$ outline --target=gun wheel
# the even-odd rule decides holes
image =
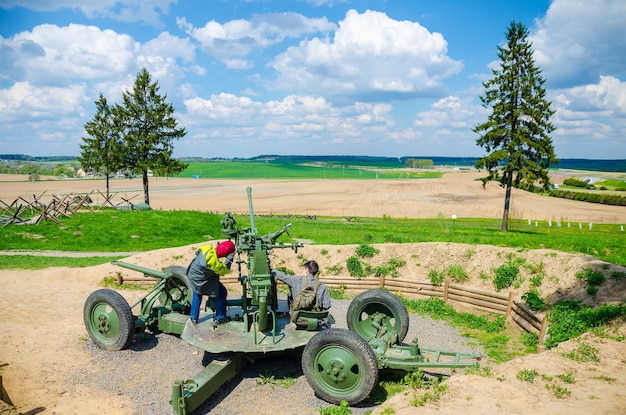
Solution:
[[[409,323],[409,315],[405,305],[399,298],[388,291],[380,289],[376,289],[366,291],[360,294],[353,299],[348,308],[347,315],[347,325],[350,330],[354,331],[369,341],[377,337],[381,334],[389,333],[393,331],[397,332],[397,340],[400,344],[404,339],[408,331]]]
[[[159,300],[160,304],[169,309],[184,314],[189,314],[191,306],[192,291],[186,274],[186,269],[181,266],[170,266],[163,271],[172,274],[172,277],[168,278],[165,286],[159,296]]]
[[[329,329],[320,332],[310,339],[304,349],[302,357],[302,367],[307,381],[320,398],[332,403],[339,404],[345,400],[350,406],[360,402],[368,396],[378,381],[378,370],[376,356],[367,341],[357,334],[346,329]]]
[[[126,300],[118,292],[108,289],[101,289],[92,293],[87,299],[84,305],[84,322],[88,332],[93,342],[102,349],[109,351],[118,351],[127,348],[132,341],[134,334],[134,318],[132,314],[131,309]]]

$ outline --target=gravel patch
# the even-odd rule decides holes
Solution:
[[[154,335],[148,333],[138,337],[128,350],[109,352],[101,350],[90,341],[86,342],[84,348],[92,358],[83,367],[72,372],[70,383],[97,390],[101,393],[127,396],[129,402],[128,415],[173,414],[170,404],[171,386],[174,380],[192,378],[214,357],[174,336],[162,333]],[[255,414],[290,415],[320,414],[317,409],[332,405],[316,397],[303,375],[298,354],[263,360],[248,364],[238,375],[220,388],[200,407],[193,414],[229,415],[254,412]],[[445,323],[410,314],[409,330],[405,340],[407,342],[418,336],[420,347],[483,354],[482,350]],[[346,328],[346,314],[350,300],[333,300],[332,314],[336,321],[335,327]],[[352,408],[352,415],[366,415],[376,407],[368,402]],[[274,375],[275,382],[263,382],[261,375]]]

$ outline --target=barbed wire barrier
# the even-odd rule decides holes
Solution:
[[[98,190],[93,190],[87,193],[49,194],[45,191],[38,195],[36,194],[19,196],[10,203],[0,200],[0,226],[5,227],[11,224],[33,224],[37,225],[43,221],[52,221],[59,224],[61,218],[68,217],[81,211],[95,211],[107,207],[117,209],[126,208],[132,210],[134,205],[131,201],[139,194],[129,196],[126,192],[122,193],[111,193],[107,196]]]

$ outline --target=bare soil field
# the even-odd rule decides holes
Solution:
[[[484,188],[478,179],[482,173],[449,171],[440,179],[398,180],[231,180],[150,178],[149,184],[150,206],[154,209],[173,210],[177,209],[222,212],[248,213],[245,187],[252,186],[255,212],[261,214],[284,214],[334,216],[357,216],[407,218],[434,218],[442,215],[448,218],[455,214],[458,218],[502,218],[505,189],[492,182]],[[513,189],[510,217],[515,219],[570,222],[620,224],[626,223],[626,211],[624,207],[593,204],[538,195]],[[46,196],[89,193],[96,203],[103,202],[106,189],[104,180],[45,180],[29,182],[25,176],[0,175],[0,200],[9,204],[19,197],[41,196],[45,200]],[[110,186],[113,201],[123,202],[122,198],[135,203],[144,202],[142,180],[136,179],[111,179]],[[570,175],[555,175],[552,180],[558,184]]]
[[[77,382],[73,376],[78,369],[89,370],[93,357],[86,345],[89,341],[83,323],[83,304],[89,294],[100,287],[101,280],[121,269],[110,264],[80,269],[59,267],[42,270],[0,270],[0,372],[4,387],[19,413],[32,415],[37,413],[94,415],[99,414],[119,415],[150,413],[132,405],[133,384],[131,376],[114,394],[97,388],[90,382]],[[474,180],[479,174],[454,172],[436,180],[394,181],[322,181],[151,179],[151,206],[156,209],[192,209],[222,212],[226,210],[242,213],[248,210],[245,187],[252,186],[255,212],[347,216],[434,217],[440,214],[447,216],[499,218],[502,214],[503,190],[493,183],[483,190],[481,183]],[[626,342],[589,335],[563,344],[552,350],[492,366],[492,375],[487,377],[457,373],[445,382],[450,389],[438,402],[418,408],[410,405],[414,394],[396,395],[375,410],[374,414],[479,414],[626,414]],[[373,261],[383,261],[393,258],[405,259],[407,265],[399,270],[402,278],[426,280],[430,268],[440,269],[449,264],[459,264],[471,274],[469,284],[485,289],[494,289],[478,276],[503,263],[507,255],[517,255],[530,264],[543,263],[547,277],[540,287],[541,294],[551,302],[564,298],[584,300],[588,304],[625,301],[626,280],[608,280],[594,298],[586,295],[582,281],[574,277],[577,271],[593,266],[606,268],[610,272],[626,272],[625,267],[602,263],[593,257],[541,250],[522,251],[499,247],[438,243],[376,245],[380,252]],[[536,220],[564,220],[600,223],[626,223],[626,209],[544,197],[522,192],[513,192],[513,217]],[[82,180],[15,182],[15,177],[0,177],[0,199],[6,202],[23,195],[88,193],[98,188],[104,194],[104,181]],[[189,262],[197,246],[190,245],[137,254],[124,260],[154,269]],[[329,275],[329,268],[342,263],[354,252],[355,246],[314,246],[303,247],[301,254],[322,264],[322,275]],[[578,362],[564,357],[562,353],[576,348],[582,341],[598,350],[599,362]],[[157,363],[154,368],[127,367],[127,371],[143,376],[165,376],[168,382],[179,376],[180,367],[163,367]],[[112,180],[112,189],[125,197],[140,194],[133,202],[142,202],[141,180]],[[285,389],[283,402],[272,409],[273,414],[316,414],[315,408],[295,408],[290,390]],[[298,260],[291,251],[279,250],[273,256],[273,264],[298,270]],[[540,375],[531,383],[516,378],[521,370],[536,370]],[[134,291],[121,291],[131,304],[141,295]],[[559,376],[570,372],[576,383],[564,383]],[[517,299],[528,287],[528,278],[514,293]],[[249,410],[262,414],[265,409],[250,402]],[[555,390],[567,389],[570,393],[556,397]],[[626,326],[620,325],[617,334],[626,335]],[[169,390],[153,392],[158,395],[169,394]],[[101,375],[93,368],[93,377]]]

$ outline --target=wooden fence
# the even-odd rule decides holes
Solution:
[[[538,351],[543,351],[545,338],[548,326],[546,317],[539,318],[522,303],[514,300],[513,292],[504,293],[492,292],[462,285],[454,284],[447,279],[443,285],[435,285],[428,281],[419,281],[394,278],[386,278],[382,276],[378,279],[371,278],[359,279],[348,277],[325,277],[319,278],[331,288],[342,288],[349,290],[365,291],[369,289],[384,288],[393,293],[413,297],[439,297],[448,303],[453,302],[469,306],[479,310],[504,315],[525,331],[537,333],[539,341]]]
[[[452,302],[469,306],[478,310],[504,315],[519,327],[527,332],[537,333],[539,341],[538,351],[543,351],[545,338],[548,326],[546,317],[539,318],[522,303],[514,300],[513,292],[504,293],[492,292],[471,287],[451,283],[447,279],[443,285],[435,285],[428,281],[419,281],[394,278],[366,278],[360,279],[351,277],[331,276],[325,276],[320,278],[329,288],[342,289],[353,291],[365,291],[371,289],[384,288],[395,294],[401,294],[408,297],[439,297],[448,303]],[[120,285],[124,282],[134,282],[153,283],[157,280],[152,278],[132,277],[126,277],[117,272],[117,281]],[[220,279],[226,285],[238,285],[240,280],[235,276],[225,276]]]

